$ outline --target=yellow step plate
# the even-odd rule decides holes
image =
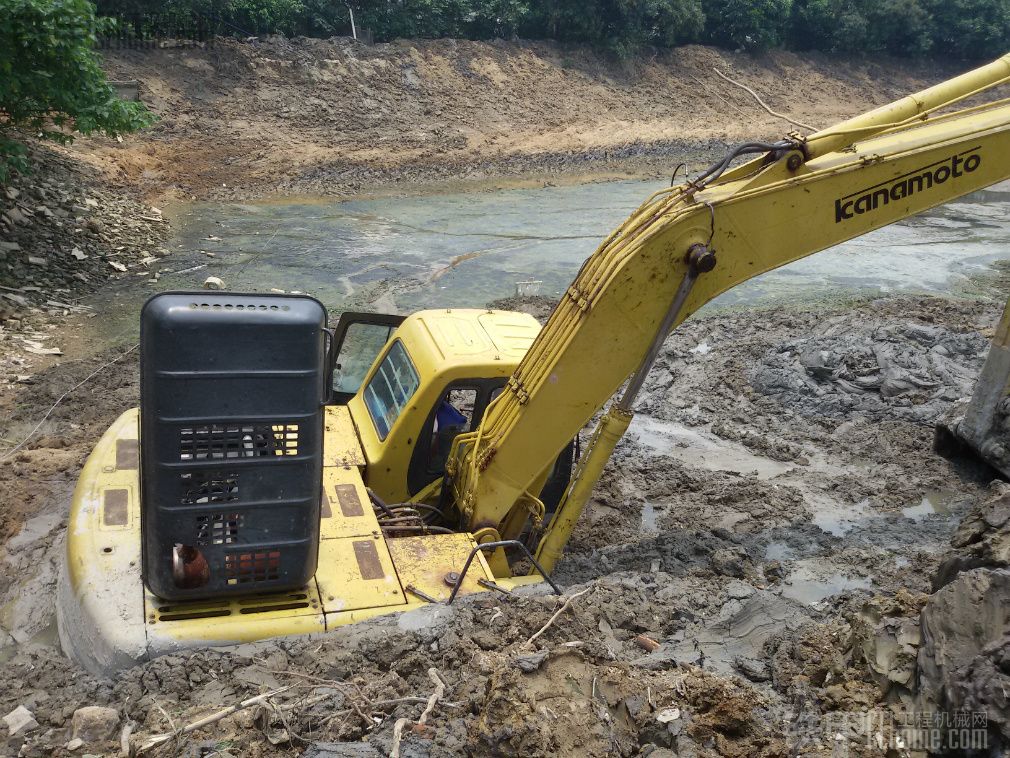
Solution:
[[[320,539],[324,542],[331,539],[371,536],[381,534],[373,508],[357,468],[341,467],[327,467],[323,469],[323,494],[321,506]]]
[[[401,583],[408,595],[408,600],[413,603],[422,599],[406,588],[412,587],[437,600],[447,600],[452,589],[444,580],[450,572],[460,573],[475,544],[468,534],[437,534],[424,536],[389,539],[387,545]],[[460,588],[460,595],[487,591],[478,583],[478,579],[492,580],[492,575],[481,553],[477,553]]]
[[[314,581],[307,586],[295,591],[206,601],[174,603],[157,598],[145,589],[144,603],[147,627],[148,648],[151,654],[163,653],[184,647],[190,647],[204,642],[216,645],[248,642],[267,637],[324,632],[326,627],[320,599]]]
[[[385,542],[381,535],[370,535],[363,537],[351,537],[321,540],[316,578],[324,610],[327,614],[374,608],[388,608],[392,610],[407,604]]]

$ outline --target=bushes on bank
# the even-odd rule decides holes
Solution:
[[[0,183],[5,183],[11,170],[26,170],[25,153],[20,141],[27,135],[68,143],[75,132],[84,134],[101,131],[114,135],[133,131],[150,123],[153,118],[140,103],[121,101],[106,79],[93,46],[98,33],[104,31],[102,22],[96,19],[94,5],[87,0],[0,0]]]
[[[378,42],[404,38],[452,37],[474,39],[512,38],[549,39],[591,45],[629,57],[644,46],[669,47],[698,41],[734,49],[761,50],[778,47],[845,53],[885,53],[909,57],[932,55],[967,59],[993,57],[1010,49],[1010,0],[347,0],[98,0],[99,13],[121,18],[121,30],[136,36],[182,36],[190,29],[219,34],[258,35],[280,32],[288,35],[327,36],[350,34],[352,12],[358,29],[368,30]]]

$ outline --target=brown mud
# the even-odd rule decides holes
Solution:
[[[120,719],[110,742],[90,745],[90,752],[114,751],[125,726],[135,744],[264,692],[295,684],[265,704],[232,715],[152,753],[188,755],[388,755],[397,719],[417,720],[439,679],[445,691],[424,724],[404,730],[401,755],[670,755],[786,755],[797,749],[831,755],[828,719],[914,698],[900,674],[905,658],[878,672],[880,656],[867,657],[881,619],[913,619],[923,606],[959,518],[989,499],[993,472],[974,463],[948,461],[931,453],[931,419],[967,388],[958,378],[978,372],[998,309],[991,303],[897,296],[805,310],[784,308],[718,313],[691,320],[671,336],[645,386],[640,411],[591,502],[556,576],[570,597],[584,590],[533,644],[525,644],[557,610],[560,602],[542,590],[514,597],[484,596],[445,608],[366,622],[316,639],[276,641],[157,659],[110,680],[94,679],[61,657],[52,640],[53,586],[69,489],[92,440],[122,409],[137,401],[132,353],[69,396],[25,450],[0,463],[3,485],[31,518],[2,551],[11,578],[2,588],[6,640],[0,712],[26,706],[40,726],[7,742],[12,755],[66,755],[74,709],[93,704],[115,708]],[[28,429],[64,390],[118,353],[111,352],[42,372],[18,399],[13,424]],[[803,359],[811,346],[871,378],[852,390],[862,402],[812,404],[803,392],[782,392],[780,386],[820,388],[822,398],[840,391],[838,368],[827,374]],[[899,382],[908,365],[928,387]],[[931,355],[943,355],[934,373],[923,373]],[[638,646],[640,635],[659,642],[653,652]],[[884,365],[868,365],[867,345]],[[900,362],[887,350],[898,339]]]

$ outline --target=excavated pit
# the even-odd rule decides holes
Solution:
[[[402,735],[404,754],[634,755],[653,746],[684,754],[777,755],[801,745],[830,752],[829,719],[880,705],[879,679],[908,663],[904,658],[882,674],[860,658],[855,620],[868,602],[894,606],[895,593],[927,593],[958,520],[988,498],[992,472],[971,462],[950,462],[931,453],[931,420],[970,388],[999,309],[994,302],[895,296],[810,310],[779,308],[715,313],[692,320],[670,337],[644,388],[639,414],[608,467],[555,575],[570,594],[588,589],[531,646],[526,644],[559,607],[554,597],[537,590],[515,597],[481,596],[454,607],[369,621],[314,640],[281,640],[157,659],[110,680],[93,679],[60,656],[51,632],[54,582],[70,486],[91,440],[137,393],[132,355],[61,406],[49,431],[0,468],[33,515],[3,549],[2,620],[5,630],[0,711],[26,705],[39,723],[23,755],[51,755],[70,739],[70,715],[83,704],[111,705],[142,739],[193,720],[262,692],[294,684],[267,707],[251,708],[187,737],[184,748],[196,756],[224,744],[240,755],[306,754],[319,756],[389,754],[396,718],[416,719],[434,688],[431,667],[445,683],[445,705],[436,706],[426,725]],[[13,420],[27,426],[69,385],[116,353],[112,351],[42,373],[18,406]],[[660,644],[651,652],[634,641],[642,635]],[[358,709],[389,715],[366,723]],[[967,691],[957,703],[992,695]],[[368,738],[352,752],[343,743]]]

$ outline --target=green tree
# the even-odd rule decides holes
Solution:
[[[716,45],[733,49],[761,50],[781,46],[784,42],[790,14],[791,0],[704,0],[702,7],[706,18],[705,35],[706,40]]]
[[[232,0],[226,8],[227,19],[233,28],[240,29],[253,35],[280,33],[290,36],[303,32],[306,10],[300,0]]]
[[[1010,0],[924,0],[925,7],[931,13],[933,21],[933,42],[935,52],[952,57],[968,59],[990,58],[1005,54],[1010,46]]]
[[[114,135],[130,132],[152,123],[154,117],[139,103],[120,100],[106,78],[94,47],[96,35],[102,28],[89,0],[0,0],[0,181],[7,181],[11,168],[22,171],[26,169],[23,139],[27,134],[66,143],[71,140],[74,132],[87,134],[99,131]]]
[[[918,0],[794,0],[789,34],[790,46],[796,49],[849,53],[880,52],[913,57],[925,55],[932,47],[933,18]]]
[[[523,32],[529,36],[543,36],[569,42],[585,43],[609,49],[622,57],[628,57],[645,45],[668,46],[697,41],[704,25],[704,17],[699,0],[544,0],[531,16],[533,29],[528,28]]]

